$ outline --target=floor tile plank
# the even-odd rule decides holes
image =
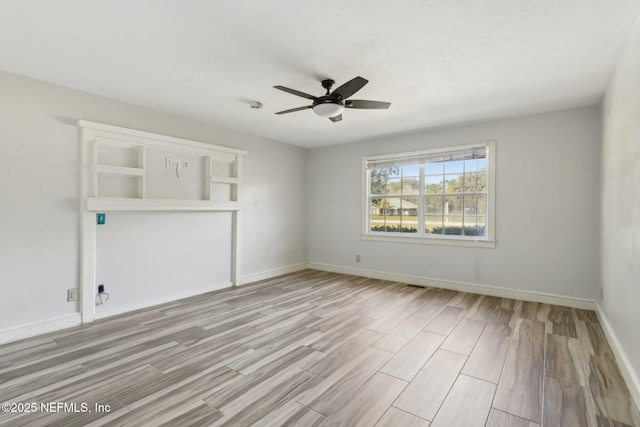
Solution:
[[[431,424],[431,427],[484,427],[489,412],[496,388],[496,384],[464,375],[460,375],[454,384],[449,393]]]
[[[486,427],[540,427],[540,424],[536,423],[496,409],[492,408],[489,414],[488,421],[487,419]]]
[[[499,381],[493,406],[498,409],[540,423],[542,419],[542,397],[544,349],[544,335],[545,329],[542,322],[536,322],[528,320],[522,320],[517,328]]]
[[[440,348],[446,350],[466,355],[470,354],[486,325],[484,321],[463,318],[442,344]]]
[[[298,399],[298,402],[309,408],[314,410],[325,416],[329,416],[351,396],[353,392],[368,380],[373,375],[391,358],[392,354],[370,347],[351,361],[309,390]]]
[[[388,352],[397,353],[426,326],[428,320],[418,317],[412,316],[407,318],[373,344],[374,347]]]
[[[381,373],[376,373],[347,400],[346,404],[336,411],[324,421],[323,426],[365,427],[372,426],[377,422],[407,385],[407,382]]]
[[[597,421],[594,412],[588,410],[588,408],[585,396],[589,397],[588,391],[579,385],[565,382],[553,378],[547,377],[544,384],[544,404],[543,411],[544,415],[543,426],[574,426],[597,427]]]
[[[501,330],[497,330],[493,327],[487,326],[482,333],[470,355],[468,360],[463,369],[464,374],[495,383],[498,383],[509,348],[511,342],[510,337]]]
[[[443,335],[448,335],[455,328],[459,321],[463,318],[466,310],[460,307],[446,306],[425,328],[426,331],[437,333]]]
[[[463,355],[442,350],[438,350],[409,384],[393,405],[398,408],[430,421],[434,419],[435,415],[455,381],[466,359]]]
[[[558,380],[583,386],[587,386],[587,380],[581,347],[578,339],[560,335],[551,334],[547,334],[547,354],[545,358],[545,376],[554,378]]]
[[[392,406],[387,411],[381,419],[375,425],[375,427],[429,427],[430,423],[426,420]]]
[[[446,336],[430,332],[422,331],[417,335],[400,351],[388,361],[379,371],[404,380],[409,381],[413,378],[441,344]]]

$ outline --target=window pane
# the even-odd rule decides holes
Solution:
[[[410,178],[403,178],[402,181],[402,194],[412,194],[417,195],[419,194],[420,182],[418,177],[412,177]]]
[[[470,160],[465,160],[465,172],[469,173],[476,172],[478,167],[478,159],[468,159]]]
[[[386,189],[386,185],[388,177],[388,167],[383,169],[372,169],[370,172],[370,193],[373,195],[381,195],[385,194]]]
[[[444,199],[441,195],[436,197],[425,197],[425,213],[428,215],[442,215],[443,213]]]
[[[385,189],[386,181],[382,181],[378,179],[374,179],[372,176],[370,183],[370,194],[375,195],[383,195],[385,191]]]
[[[486,172],[479,172],[477,178],[477,186],[476,191],[480,193],[486,193],[487,181],[487,176]]]
[[[381,199],[377,198],[371,198],[369,201],[369,211],[371,216],[376,215],[381,215],[380,210]]]
[[[477,236],[477,224],[475,216],[466,216],[465,214],[464,219],[464,223],[463,234],[466,236]]]
[[[401,208],[398,213],[400,215],[399,222],[399,227],[396,231],[402,232],[417,233],[417,220],[418,200],[415,198],[403,198],[401,201]]]
[[[463,196],[447,196],[445,200],[445,205],[444,207],[445,211],[445,215],[451,215],[453,214],[458,215],[462,215],[463,201]]]
[[[403,198],[401,202],[401,215],[406,216],[417,216],[418,202],[416,198]]]
[[[400,202],[400,198],[391,197],[393,198],[386,198],[381,201],[381,206],[383,211],[385,215],[390,216],[394,216],[398,215],[398,211],[400,208],[401,203]]]
[[[400,202],[400,198],[372,198],[370,205],[370,227],[371,231],[393,232],[397,231],[399,223]]]
[[[472,173],[465,173],[464,182],[464,191],[466,192],[470,192],[474,193],[478,191],[478,174],[474,172]]]
[[[405,177],[419,177],[420,173],[420,166],[417,164],[411,164],[413,165],[408,165],[402,166],[402,176]]]
[[[425,191],[428,194],[442,194],[444,187],[443,182],[443,178],[442,174],[437,176],[426,176],[425,181],[426,186]]]
[[[425,174],[428,175],[442,175],[444,172],[444,163],[442,162],[435,162],[433,163],[427,163],[425,166]]]
[[[369,216],[370,220],[369,227],[371,231],[384,231],[385,225],[385,221],[384,214],[382,211],[382,199],[378,198],[371,198],[369,204]]]
[[[400,195],[401,193],[401,178],[389,178],[386,187],[386,194],[396,195]]]
[[[477,211],[477,215],[484,216],[486,213],[486,196],[482,195],[481,196],[477,196],[477,203],[476,207]]]
[[[443,234],[443,215],[425,215],[425,232],[431,234]]]
[[[464,206],[465,224],[466,222],[466,215],[475,216],[477,212],[477,197],[475,196],[465,196],[464,199]]]
[[[445,174],[459,173],[463,173],[464,171],[464,160],[457,160],[455,161],[450,161],[444,162],[445,168]]]
[[[477,235],[480,236],[486,236],[485,217],[477,217]]]
[[[478,171],[486,171],[487,169],[487,159],[485,158],[479,158],[481,159],[477,159]]]
[[[450,174],[445,176],[445,193],[463,192],[464,188],[464,178],[463,174]]]
[[[462,220],[462,216],[456,215],[446,215],[444,218],[444,226],[445,224],[444,234],[449,235],[462,235],[462,227],[463,225]]]

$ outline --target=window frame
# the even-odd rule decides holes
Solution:
[[[496,163],[496,140],[491,140],[474,144],[460,145],[436,148],[425,150],[363,157],[361,176],[362,180],[361,239],[366,240],[406,243],[428,244],[472,247],[495,248],[497,242],[496,237],[495,216],[496,218],[495,187]],[[487,148],[487,154],[486,158],[487,164],[486,217],[485,222],[486,236],[463,236],[428,234],[420,231],[424,226],[424,200],[427,195],[425,191],[424,180],[424,163],[419,163],[421,174],[420,180],[421,184],[420,193],[418,197],[418,233],[388,232],[376,232],[370,230],[370,171],[367,167],[368,162],[385,160],[389,161],[416,158],[451,153],[458,151],[470,150],[477,148]]]

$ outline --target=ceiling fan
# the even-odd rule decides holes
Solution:
[[[322,96],[318,97],[283,86],[274,86],[274,88],[308,99],[313,100],[312,105],[281,111],[274,114],[284,114],[308,109],[312,109],[318,115],[322,117],[327,117],[333,122],[342,121],[342,113],[345,108],[362,109],[387,109],[391,104],[386,102],[363,100],[346,100],[357,92],[368,83],[368,80],[358,76],[340,86],[332,92],[330,91],[336,81],[329,79],[321,80],[322,87],[326,89],[326,94]]]

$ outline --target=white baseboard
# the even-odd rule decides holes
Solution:
[[[107,310],[106,305],[104,311],[96,312],[94,319],[101,319],[140,309],[146,308],[171,302],[181,299],[199,295],[213,291],[228,288],[234,285],[230,282],[218,284],[211,288],[198,290],[184,293],[165,298],[156,299],[152,301],[141,304],[129,306],[115,310]],[[271,278],[309,268],[306,263],[302,263],[294,265],[282,267],[242,276],[238,284],[240,285]]]
[[[299,271],[310,268],[307,263],[301,263],[288,266],[267,270],[260,272],[248,274],[242,276],[239,285],[246,284],[262,280],[269,279],[279,276]]]
[[[0,344],[3,344],[24,339],[38,335],[49,333],[75,326],[81,325],[81,317],[80,313],[73,313],[71,314],[57,317],[6,329],[0,330]]]
[[[83,320],[80,313],[79,313],[52,318],[28,324],[0,330],[0,344],[4,344],[39,335],[64,329],[82,324]],[[175,301],[181,299],[190,297],[221,289],[232,287],[232,282],[218,284],[211,288],[191,291],[164,298],[159,298],[140,304],[111,309],[108,302],[91,318],[84,319],[84,323],[89,323],[94,320],[106,318],[132,311]],[[242,276],[239,284],[245,284],[303,270],[309,267],[306,263],[292,265],[263,271]]]
[[[412,275],[334,265],[317,263],[307,263],[308,268],[344,274],[348,274],[380,279],[401,282],[421,286],[430,286],[465,292],[537,302],[578,308],[591,310],[595,310],[595,304],[593,300],[546,293],[499,287],[466,282],[438,279]]]
[[[634,370],[627,355],[607,317],[598,302],[595,302],[597,317],[602,327],[608,342],[609,342],[622,375],[630,391],[630,393],[639,412],[640,410],[640,377]]]
[[[204,294],[210,292],[232,287],[232,282],[226,282],[224,283],[217,284],[209,288],[193,290],[169,296],[163,298],[159,298],[139,304],[126,306],[121,308],[110,309],[108,300],[103,306],[99,307],[103,309],[95,314],[94,319],[97,320],[137,310],[172,302],[182,299]]]

